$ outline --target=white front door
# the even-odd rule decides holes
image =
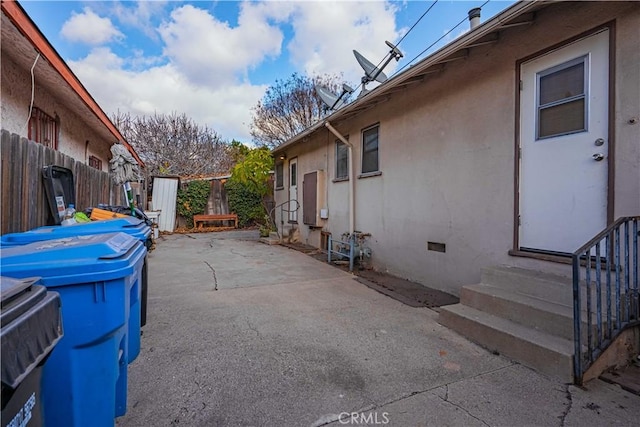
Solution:
[[[607,215],[608,135],[609,35],[608,29],[521,64],[520,135],[521,152],[520,169],[520,224],[519,249],[566,253],[572,253],[606,227]]]
[[[297,200],[297,159],[295,158],[290,160],[289,165],[289,199],[290,201],[288,209],[289,209],[289,222],[297,222],[297,209],[298,205]]]

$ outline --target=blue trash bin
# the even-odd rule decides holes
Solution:
[[[17,246],[39,241],[56,239],[74,236],[123,232],[141,241],[148,248],[152,244],[151,237],[151,228],[141,219],[131,217],[127,217],[81,223],[65,226],[47,226],[36,228],[26,232],[18,233],[11,233],[0,236],[0,245],[4,248],[12,246]]]
[[[63,226],[48,226],[36,228],[27,232],[7,234],[0,236],[0,246],[3,250],[8,247],[19,246],[35,242],[80,236],[123,232],[139,240],[148,248],[151,243],[151,229],[142,219],[127,217]],[[128,363],[134,362],[140,352],[140,328],[146,324],[148,286],[147,271],[147,260],[145,256],[144,266],[141,279],[140,296],[132,301],[131,313],[129,325],[129,344]]]
[[[65,335],[52,352],[43,370],[42,384],[44,424],[48,426],[106,426],[113,427],[115,417],[126,414],[127,388],[128,326],[131,303],[139,295],[140,279],[146,250],[141,242],[124,233],[71,237],[3,249],[0,254],[0,267],[4,276],[19,278],[40,276],[42,285],[60,294]]]

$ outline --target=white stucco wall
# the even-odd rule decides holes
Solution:
[[[479,282],[482,267],[503,264],[538,268],[569,275],[571,266],[508,255],[513,248],[516,98],[516,61],[615,19],[616,66],[615,118],[611,124],[615,130],[615,217],[640,214],[640,125],[628,122],[640,115],[640,33],[640,7],[633,3],[610,5],[586,2],[561,5],[540,11],[534,24],[512,29],[502,34],[499,43],[472,49],[469,58],[449,64],[445,71],[395,94],[389,101],[335,127],[355,144],[356,172],[360,173],[361,129],[379,122],[379,164],[383,175],[356,180],[356,230],[371,233],[372,262],[376,268],[457,294],[462,286]],[[297,156],[300,200],[302,176],[313,169],[327,168],[329,220],[325,228],[336,237],[348,229],[348,182],[330,182],[335,176],[334,137],[324,130],[313,135],[309,141],[287,149],[288,160]],[[301,240],[317,246],[320,233],[305,226],[299,220]],[[427,251],[428,241],[446,244],[446,253]],[[285,172],[285,189],[276,193],[277,203],[287,199],[288,179]]]
[[[636,2],[632,13],[625,14],[617,20],[616,82],[615,122],[616,142],[616,166],[615,173],[616,193],[614,205],[615,217],[635,215],[640,215],[640,21],[640,3]]]
[[[59,116],[60,120],[60,129],[58,150],[63,153],[87,164],[89,156],[93,155],[102,160],[102,171],[108,171],[108,162],[110,155],[109,147],[114,141],[106,141],[87,125],[80,117],[65,106],[63,100],[57,99],[45,88],[39,85],[37,72],[35,76],[34,106],[39,108],[52,117]],[[19,68],[11,58],[3,52],[1,67],[1,93],[2,101],[1,114],[2,128],[27,138],[28,132],[26,125],[29,114],[29,108],[31,97],[31,80],[30,71]]]

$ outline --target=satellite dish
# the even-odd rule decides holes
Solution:
[[[394,45],[388,41],[384,41],[391,49],[388,54],[388,57],[380,69],[375,66],[356,50],[352,50],[356,59],[365,72],[365,76],[361,78],[362,88],[361,93],[357,96],[360,97],[366,95],[367,91],[365,85],[370,82],[376,81],[383,84],[388,78],[383,72],[383,69],[390,63],[392,59],[399,61],[403,56],[400,50]]]
[[[365,75],[368,79],[368,81],[378,81],[379,83],[383,83],[387,80],[387,76],[379,69],[357,51],[353,49],[353,52],[358,62],[365,72]]]
[[[350,94],[355,91],[349,85],[343,84],[342,92],[338,97],[334,94],[327,88],[321,85],[316,85],[314,89],[324,103],[325,103],[329,110],[333,110],[338,109],[345,104],[345,100],[343,99],[346,94]]]
[[[339,108],[342,106],[343,102],[338,96],[333,94],[330,90],[325,87],[316,84],[315,88],[316,92],[324,103],[326,104],[329,109]]]
[[[399,61],[399,59],[403,57],[403,55],[399,49],[389,41],[385,41],[386,45],[391,48],[390,55],[398,61]]]

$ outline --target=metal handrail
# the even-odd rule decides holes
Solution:
[[[355,234],[348,235],[348,241],[338,240],[333,240],[331,235],[328,236],[328,248],[327,246],[328,263],[331,264],[332,260],[332,254],[334,253],[341,257],[346,257],[348,254],[349,262],[349,271],[352,272],[354,268],[355,252]],[[347,255],[340,250],[333,250],[333,244],[335,243],[349,247],[349,251]]]
[[[284,230],[284,212],[288,213],[297,211],[300,207],[299,202],[295,199],[290,199],[273,207],[269,212],[268,218],[270,222],[274,211],[279,207],[281,211],[281,222],[282,230]],[[296,206],[292,211],[290,208],[291,202],[295,202]],[[278,234],[278,238],[281,239],[282,237],[277,227],[276,226],[276,231]],[[284,209],[284,205],[288,205],[289,209]]]
[[[574,355],[574,380],[576,384],[581,385],[584,373],[621,332],[640,323],[638,252],[638,224],[640,216],[619,218],[572,254],[573,281]],[[583,316],[582,300],[586,303],[586,343],[582,336]],[[581,279],[582,269],[585,273],[584,283]]]

